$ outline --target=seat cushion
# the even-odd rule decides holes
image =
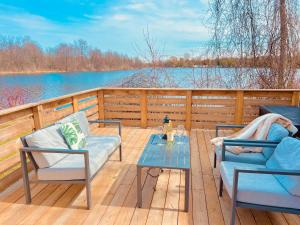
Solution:
[[[93,147],[99,149],[103,149],[107,151],[108,155],[112,154],[115,149],[120,145],[121,141],[121,140],[120,136],[116,135],[117,136],[89,136],[86,138],[88,147]]]
[[[67,122],[71,122],[75,117],[78,120],[80,127],[85,136],[91,135],[90,134],[89,123],[85,114],[85,112],[81,111],[74,113],[56,122],[56,124],[66,123]]]
[[[269,141],[276,141],[280,142],[283,138],[289,136],[289,131],[281,125],[277,123],[273,123],[271,127],[268,134],[267,139]],[[263,148],[263,153],[266,159],[269,159],[273,153],[275,148]]]
[[[289,137],[285,137],[276,148],[273,154],[267,162],[266,164],[267,168],[271,169],[284,170],[300,170],[300,140]],[[277,179],[288,192],[292,194],[300,197],[300,176],[292,176],[280,175],[276,175]]]
[[[39,130],[25,137],[27,143],[29,147],[47,148],[51,148],[56,149],[54,148],[63,149],[68,149],[68,147],[63,137],[60,132],[59,125],[52,125],[52,126],[45,128]],[[55,164],[66,156],[66,154],[54,153],[35,153],[37,152],[33,153],[32,154],[39,168],[43,168],[50,167]]]
[[[263,154],[261,153],[250,153],[252,152],[246,153],[234,154],[230,152],[226,151],[225,154],[225,159],[226,161],[239,162],[248,163],[265,165],[266,161],[266,160]],[[216,152],[218,161],[221,161],[222,153],[222,147],[220,146],[216,146]]]
[[[240,173],[238,183],[238,191],[237,200],[241,202],[263,205],[291,208],[300,209],[300,197],[292,195],[284,188],[280,184],[276,178],[272,175],[262,174],[254,174]],[[262,165],[258,165],[242,163],[223,161],[220,166],[220,172],[223,179],[225,188],[232,199],[233,180],[234,170],[235,168],[244,169],[255,169],[260,168],[264,169],[266,167]]]
[[[85,179],[84,158],[83,154],[70,154],[51,167],[48,168],[38,169],[38,180],[70,180]],[[104,148],[99,148],[95,145],[87,146],[87,150],[89,151],[90,173],[92,177],[100,168],[106,161],[108,157],[108,151]]]

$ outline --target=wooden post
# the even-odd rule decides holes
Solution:
[[[37,130],[43,128],[43,107],[42,105],[38,105],[34,107],[33,108],[33,115],[35,130]]]
[[[143,128],[147,128],[147,115],[148,111],[147,106],[147,94],[146,90],[143,90],[141,95],[141,99],[139,100],[141,100],[140,104],[141,110],[141,127]]]
[[[73,96],[72,98],[73,112],[77,112],[78,110],[78,97],[77,96]]]
[[[296,91],[294,91],[292,97],[291,105],[294,106],[299,106],[299,104],[300,92]]]
[[[98,101],[98,116],[100,120],[104,120],[105,119],[104,110],[104,95],[103,90],[99,90],[97,93]],[[104,124],[100,123],[99,122],[99,127],[104,127]]]
[[[190,130],[191,128],[192,111],[192,92],[191,90],[187,90],[186,99],[186,113],[185,117],[186,119],[185,124],[186,130]]]
[[[240,90],[238,90],[236,94],[236,100],[235,117],[235,123],[238,124],[242,124],[243,122],[244,106],[244,92]]]

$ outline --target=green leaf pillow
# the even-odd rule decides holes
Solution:
[[[72,150],[76,150],[81,149],[86,145],[86,140],[85,136],[80,127],[78,120],[74,118],[69,122],[63,123],[60,125],[60,129],[67,143]]]

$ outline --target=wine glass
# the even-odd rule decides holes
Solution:
[[[177,143],[179,144],[183,144],[183,143],[182,139],[185,133],[185,129],[183,125],[178,125],[176,130],[176,134],[178,138],[178,139]]]
[[[159,142],[158,140],[157,145],[163,145],[163,140],[164,132],[163,134],[164,129],[163,126],[158,126],[157,129],[158,133],[157,134],[159,138]]]

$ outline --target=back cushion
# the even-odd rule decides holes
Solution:
[[[300,140],[286,136],[276,148],[273,154],[267,162],[266,167],[270,169],[285,170],[300,170]],[[281,184],[289,193],[293,195],[300,196],[300,176],[275,175],[276,178]]]
[[[69,122],[71,122],[73,118],[76,118],[78,121],[81,129],[85,136],[89,136],[90,135],[89,124],[89,123],[85,114],[86,113],[81,111],[72,114],[56,122],[56,124],[64,123]]]
[[[29,147],[48,148],[57,148],[68,149],[68,147],[62,136],[60,132],[59,125],[52,125],[52,126],[39,130],[25,137],[27,143]],[[50,167],[62,159],[66,156],[66,154],[56,153],[32,153],[34,159],[39,167],[40,168],[45,168]]]
[[[267,138],[267,140],[272,141],[276,141],[280,142],[283,138],[289,136],[289,131],[281,125],[277,123],[273,123],[269,131]],[[264,148],[263,150],[263,154],[267,160],[268,159],[269,159],[273,153],[274,152],[274,148]]]

